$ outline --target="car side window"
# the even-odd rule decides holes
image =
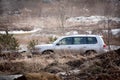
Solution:
[[[72,43],[72,38],[70,37],[66,37],[68,38],[63,38],[63,39],[59,41],[59,45],[71,45]]]
[[[96,44],[97,43],[97,39],[94,37],[88,37],[87,39],[87,43],[90,44]]]
[[[74,37],[74,44],[86,44],[86,37]]]

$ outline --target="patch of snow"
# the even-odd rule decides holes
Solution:
[[[85,31],[89,34],[92,34],[92,31]]]
[[[8,31],[9,34],[23,34],[34,33],[41,30],[42,29],[38,28],[30,31],[22,31],[24,30],[18,31]],[[4,31],[0,31],[1,34],[6,34],[6,32]]]
[[[120,18],[114,17],[110,17],[108,18],[104,16],[90,16],[88,17],[82,16],[78,17],[72,17],[67,19],[68,22],[77,22],[81,24],[87,25],[96,24],[100,21],[104,21],[102,20],[107,21],[108,21],[108,19],[113,21],[120,22]]]
[[[65,33],[65,35],[77,35],[79,33],[76,31],[72,31]]]
[[[120,46],[112,45],[110,45],[110,49],[112,50],[116,50],[120,48]],[[108,50],[108,45],[107,48]]]
[[[0,75],[0,80],[13,80],[24,75],[20,74],[18,75]]]
[[[20,45],[19,48],[21,48],[17,51],[22,53],[23,52],[27,52],[28,51],[27,46],[28,45]]]
[[[112,34],[115,35],[119,33],[120,31],[120,29],[111,29]],[[103,30],[103,32],[108,32],[108,30]]]
[[[115,35],[120,32],[120,29],[113,29],[111,30],[113,35]]]
[[[115,17],[113,18],[114,17],[109,18],[113,21],[120,22],[120,18]]]
[[[46,37],[51,37],[56,38],[54,37],[58,38],[59,36],[60,35],[53,34],[41,33],[43,34],[37,33],[32,34],[30,37],[36,37],[34,36],[39,37],[39,36]]]
[[[80,72],[80,70],[76,69],[74,70],[70,70],[69,73],[70,74],[79,74]],[[58,75],[62,75],[63,76],[68,75],[68,73],[66,72],[60,72],[56,74]]]

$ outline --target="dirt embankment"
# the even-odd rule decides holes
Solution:
[[[74,80],[75,77],[75,80],[82,80],[80,79],[85,80],[120,80],[120,49],[117,50],[108,52],[97,56],[92,58],[90,58],[87,60],[83,62],[84,63],[79,66],[76,67],[81,71],[77,74],[70,74],[69,76],[65,77],[65,79],[63,80]],[[76,63],[74,62],[73,62],[74,64]]]
[[[30,58],[22,60],[18,60],[17,61],[18,57],[15,62],[15,60],[10,60],[12,61],[7,60],[2,62],[0,62],[0,70],[1,74],[24,74],[21,79],[20,77],[18,80],[34,80],[32,79],[41,80],[77,80],[120,80],[120,49],[112,51],[106,53],[95,56],[89,57],[88,56],[82,57],[77,55],[77,57],[74,55],[68,56],[71,54],[69,54],[65,56],[58,56],[56,53],[57,58],[55,60],[55,55],[54,57],[50,55],[36,56],[28,57]],[[56,75],[57,73],[57,77]],[[52,74],[52,78],[51,76]],[[72,56],[74,57],[71,57]]]

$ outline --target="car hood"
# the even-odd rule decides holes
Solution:
[[[54,45],[52,44],[44,44],[40,45],[36,45],[35,47],[37,48],[42,47],[50,47]]]

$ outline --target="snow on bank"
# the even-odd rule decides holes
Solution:
[[[66,32],[65,35],[77,35],[78,33],[78,31],[69,31],[71,32]]]
[[[111,31],[113,35],[118,35],[116,34],[120,33],[120,29],[111,29]],[[108,32],[108,30],[103,30],[103,32]]]
[[[112,50],[116,50],[120,48],[120,46],[112,45],[110,45],[110,49]],[[108,49],[108,46],[107,47]]]
[[[90,16],[88,17],[82,16],[78,17],[72,17],[67,19],[68,22],[75,22],[79,23],[83,25],[89,25],[96,24],[100,21],[105,21],[112,20],[110,21],[120,22],[120,18],[114,17],[110,17],[108,18],[104,16]]]
[[[18,75],[0,75],[0,80],[13,80],[24,75],[20,74]]]
[[[111,30],[113,35],[115,35],[119,33],[120,31],[120,29],[113,29]]]
[[[41,30],[42,29],[38,28],[30,31],[22,31],[24,30],[18,31],[8,31],[9,34],[23,34],[34,33]],[[6,34],[6,32],[4,31],[0,31],[1,34]]]

